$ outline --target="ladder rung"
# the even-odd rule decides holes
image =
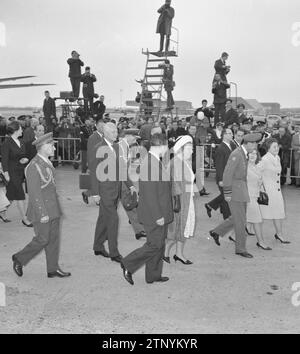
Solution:
[[[161,58],[163,59],[148,59],[148,62],[162,62],[163,61],[164,63],[165,59],[166,58]]]
[[[150,70],[162,70],[162,68],[160,67],[148,67],[145,69]]]
[[[161,85],[164,83],[160,82],[145,82],[146,85],[151,85],[149,86],[154,85]]]
[[[160,93],[162,91],[156,90],[152,91],[150,90],[147,92],[154,93]]]
[[[161,75],[144,75],[147,77],[163,77],[162,73]]]

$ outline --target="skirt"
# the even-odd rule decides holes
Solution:
[[[7,187],[6,188],[7,191],[6,196],[9,201],[12,201],[25,200],[25,195],[23,187],[23,185],[25,178],[24,174],[24,170],[23,169],[21,170],[16,170],[11,173],[12,172],[9,172],[10,180]]]
[[[260,206],[257,201],[257,197],[252,197],[251,195],[250,200],[250,201],[251,202],[247,203],[247,209],[246,216],[247,222],[252,223],[262,223],[262,216]]]

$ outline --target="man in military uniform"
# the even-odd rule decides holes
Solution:
[[[236,241],[236,254],[246,258],[254,258],[251,254],[246,251],[246,208],[249,197],[247,185],[248,154],[252,152],[257,147],[257,143],[262,137],[260,133],[252,133],[244,136],[244,140],[242,146],[234,150],[230,155],[223,174],[223,188],[225,200],[229,203],[231,214],[231,216],[218,226],[214,230],[210,231],[210,235],[218,246],[220,246],[219,238],[223,236],[234,229]],[[234,241],[231,237],[230,239]]]
[[[23,274],[23,266],[27,265],[35,256],[45,249],[47,265],[48,278],[59,277],[67,277],[72,274],[64,272],[59,268],[58,260],[59,256],[59,228],[60,218],[62,214],[59,202],[54,179],[54,168],[50,162],[49,157],[54,155],[55,147],[52,133],[48,133],[36,139],[33,143],[37,150],[37,154],[31,161],[25,170],[25,174],[27,183],[29,200],[27,212],[27,216],[33,224],[36,237],[22,250],[12,256],[13,264],[13,269],[20,278]]]

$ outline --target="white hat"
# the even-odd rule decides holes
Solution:
[[[173,148],[174,152],[175,153],[176,153],[185,145],[189,143],[193,144],[193,138],[189,135],[186,135],[178,137]]]

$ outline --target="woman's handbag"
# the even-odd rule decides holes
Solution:
[[[132,195],[130,189],[126,186],[124,182],[122,184],[121,201],[123,206],[126,211],[130,211],[138,207],[138,201],[137,194],[135,191]]]
[[[8,184],[8,182],[5,177],[3,173],[1,171],[0,174],[0,186],[2,186],[6,187]]]
[[[181,209],[180,197],[181,196],[177,195],[173,197],[173,209],[174,213],[179,213]]]
[[[258,204],[263,205],[268,205],[269,203],[269,199],[268,194],[264,191],[260,191],[259,194],[259,196],[257,200]]]

